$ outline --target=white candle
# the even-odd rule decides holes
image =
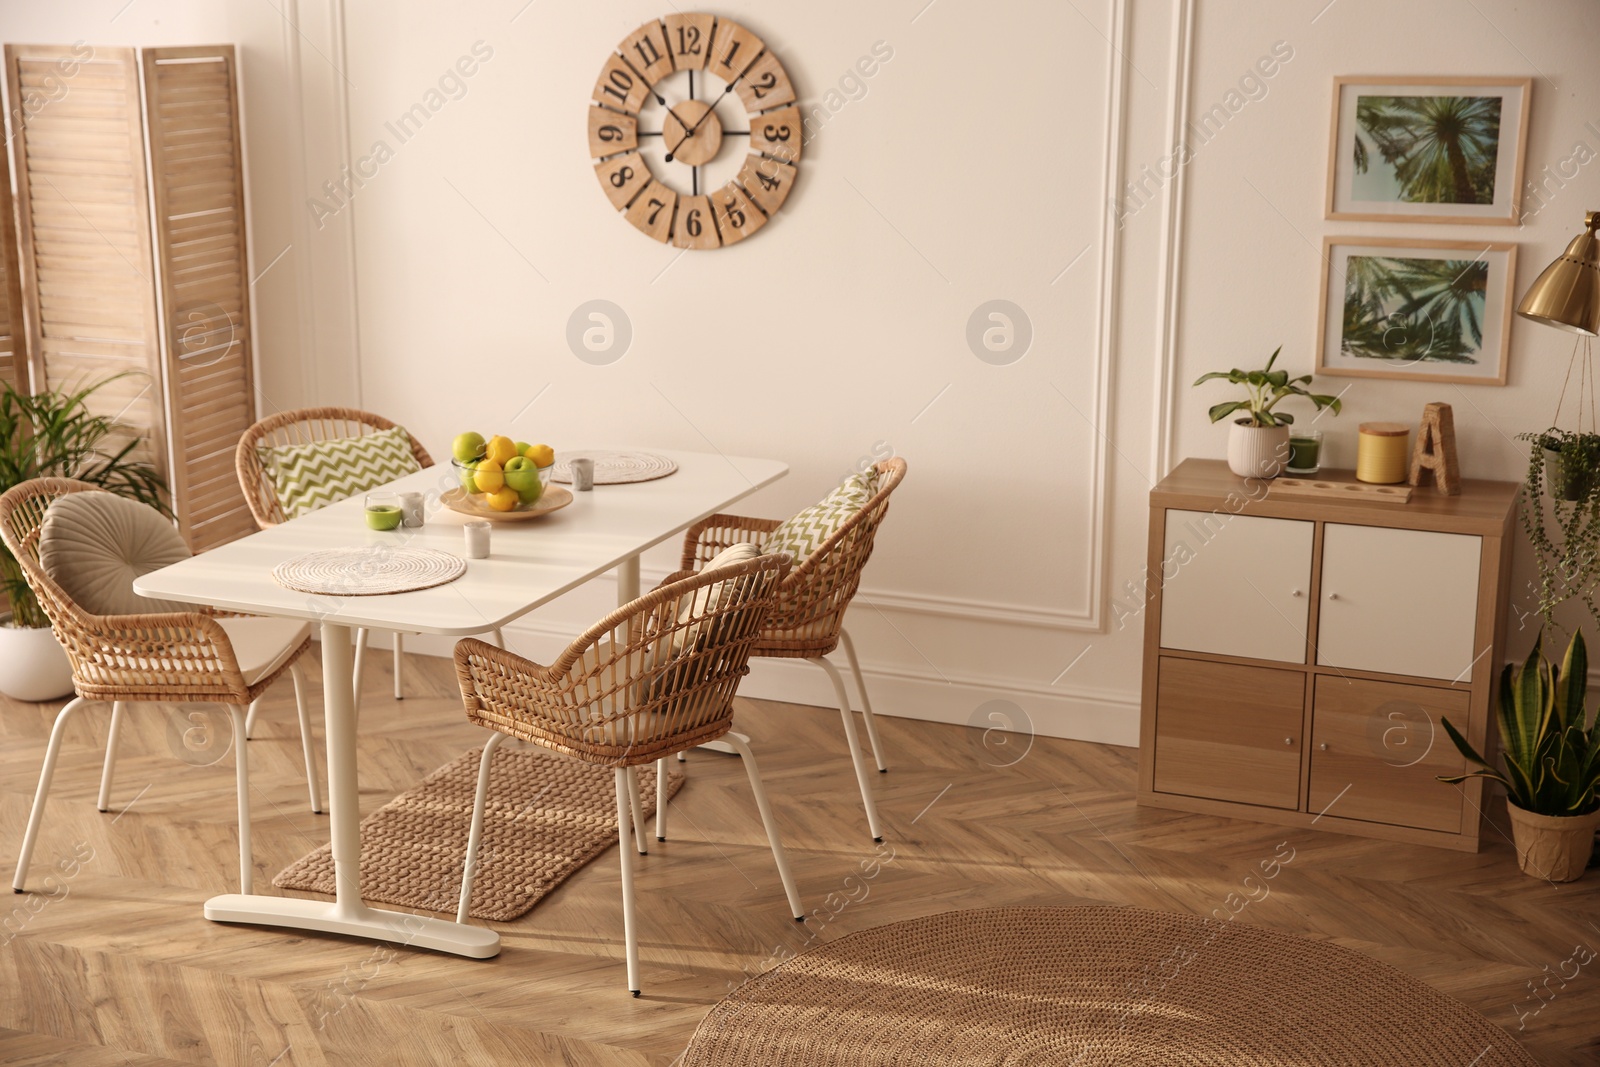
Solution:
[[[424,500],[422,492],[404,492],[399,494],[404,527],[420,527],[424,525]]]
[[[490,554],[490,538],[491,524],[486,521],[472,521],[464,524],[464,533],[467,557],[471,559],[487,559]]]

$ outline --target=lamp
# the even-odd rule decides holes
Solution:
[[[1600,241],[1595,233],[1600,227],[1600,211],[1589,211],[1585,217],[1585,232],[1574,238],[1562,255],[1545,268],[1523,297],[1517,308],[1518,315],[1571,332],[1589,336],[1600,335]]]

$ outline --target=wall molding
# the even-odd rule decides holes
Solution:
[[[1184,245],[1186,165],[1177,166],[1163,198],[1159,259],[1160,269],[1157,303],[1159,331],[1151,410],[1155,413],[1152,429],[1151,456],[1152,480],[1160,480],[1170,471],[1175,442],[1179,318],[1181,311],[1181,286]],[[1195,0],[1176,0],[1173,7],[1172,44],[1169,60],[1169,89],[1166,151],[1175,151],[1188,128],[1193,64]]]

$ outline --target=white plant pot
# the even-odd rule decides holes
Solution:
[[[1282,473],[1287,465],[1289,454],[1289,426],[1251,426],[1248,419],[1237,420],[1231,425],[1228,446],[1228,463],[1231,471],[1241,477],[1271,479]]]
[[[74,691],[71,666],[67,656],[50,628],[13,628],[7,615],[0,623],[0,692],[14,699],[31,702],[52,701],[72,695]]]

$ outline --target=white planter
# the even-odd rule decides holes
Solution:
[[[1262,427],[1249,425],[1249,419],[1240,419],[1231,424],[1228,446],[1228,463],[1231,471],[1240,477],[1273,479],[1286,468],[1289,454],[1289,426]]]
[[[72,695],[74,691],[70,661],[50,628],[18,628],[11,626],[8,615],[0,623],[0,692],[14,699],[31,702],[52,701]]]

